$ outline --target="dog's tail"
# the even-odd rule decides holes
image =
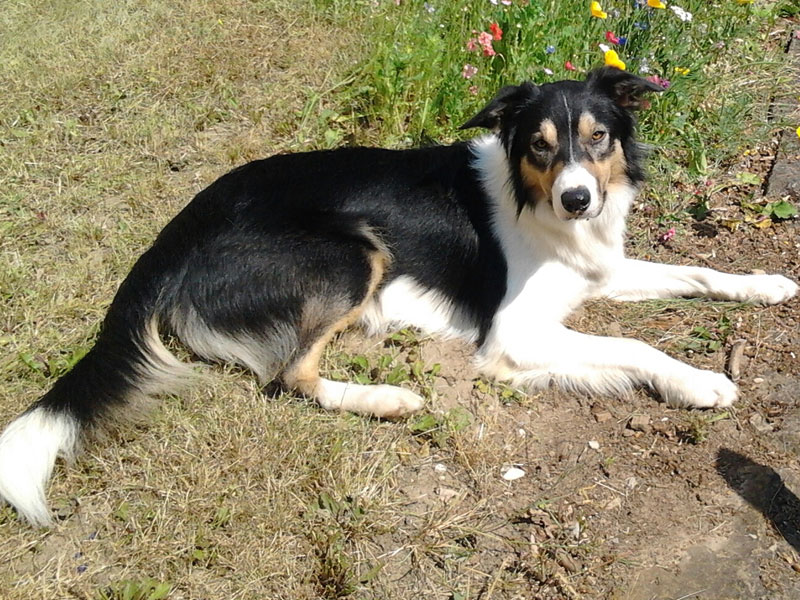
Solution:
[[[153,249],[141,258],[116,295],[95,345],[72,369],[55,383],[51,390],[10,424],[0,436],[0,497],[15,507],[19,514],[33,525],[47,525],[52,522],[45,498],[45,490],[57,457],[72,458],[85,434],[106,422],[119,418],[119,409],[130,410],[138,405],[138,400],[173,389],[192,372],[189,366],[177,360],[164,346],[159,336],[159,299],[164,289],[164,281],[155,282],[152,276],[154,272],[164,273],[163,265],[154,265]]]

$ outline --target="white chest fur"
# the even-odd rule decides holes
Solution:
[[[624,221],[636,190],[628,185],[609,188],[604,209],[597,217],[587,220],[560,220],[554,213],[551,203],[542,201],[533,209],[524,209],[519,215],[511,186],[506,154],[496,138],[491,136],[476,142],[475,153],[486,191],[494,203],[493,227],[506,256],[508,267],[507,292],[496,314],[490,331],[481,353],[484,357],[505,355],[510,358],[523,355],[531,345],[531,337],[547,336],[548,329],[559,326],[571,312],[605,285],[614,269],[623,259]]]

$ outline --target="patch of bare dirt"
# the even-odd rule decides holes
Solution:
[[[643,309],[636,304],[596,302],[579,311],[570,324],[580,331],[640,338],[698,367],[725,371],[733,344],[744,344],[739,363],[741,398],[732,411],[708,412],[671,409],[642,390],[624,399],[580,397],[551,390],[531,396],[502,393],[502,389],[477,379],[470,363],[471,348],[463,343],[424,341],[419,351],[425,364],[442,364],[430,410],[443,416],[460,406],[474,416],[470,427],[451,434],[443,443],[418,435],[424,461],[407,464],[397,478],[405,503],[403,527],[374,540],[383,553],[393,557],[383,573],[393,597],[457,597],[478,585],[478,598],[608,598],[658,600],[681,598],[796,598],[800,592],[800,466],[796,460],[800,446],[800,362],[800,299],[769,308],[700,301],[677,301]],[[784,221],[769,228],[742,227],[733,232],[721,226],[712,238],[690,227],[669,242],[632,250],[653,260],[698,264],[741,274],[760,269],[800,279],[800,223]],[[521,478],[509,481],[502,476],[512,466],[525,472]],[[698,327],[710,333],[711,341],[691,333]],[[634,217],[634,227],[649,223],[641,214]],[[348,337],[346,346],[357,349],[355,338]],[[446,582],[451,596],[441,594]]]

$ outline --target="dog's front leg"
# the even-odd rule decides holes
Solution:
[[[609,281],[596,295],[622,301],[633,301],[649,299],[687,297],[706,297],[718,300],[727,300],[749,302],[759,304],[774,304],[782,302],[794,296],[798,290],[798,285],[786,277],[779,275],[738,275],[719,272],[709,268],[663,264],[631,259],[622,259],[614,270]]]
[[[671,357],[640,341],[630,339],[605,337],[580,334],[558,324],[527,331],[523,336],[519,330],[501,340],[501,332],[496,330],[480,350],[478,357],[479,368],[488,375],[525,387],[542,389],[552,384],[567,390],[603,394],[621,394],[634,387],[647,386],[653,389],[671,406],[707,408],[730,406],[738,397],[737,387],[725,375],[692,367]]]

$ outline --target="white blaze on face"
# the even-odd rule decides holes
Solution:
[[[592,173],[578,163],[569,163],[561,172],[555,180],[552,189],[552,202],[555,214],[560,220],[566,220],[578,218],[589,219],[598,216],[603,208],[597,180]],[[588,190],[590,197],[589,205],[582,213],[576,214],[566,209],[562,202],[562,195],[566,192],[579,189],[584,188]]]

